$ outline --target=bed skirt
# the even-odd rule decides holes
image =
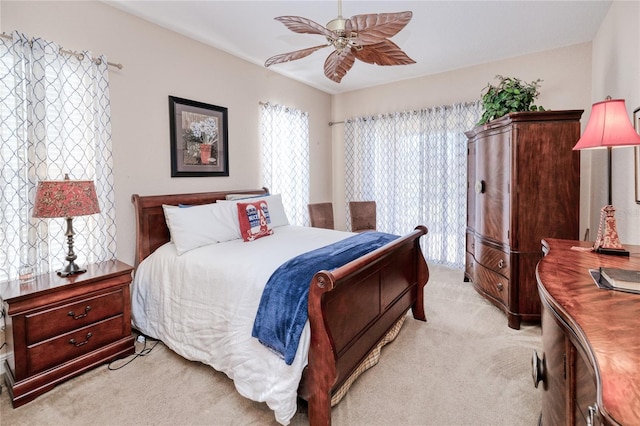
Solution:
[[[345,395],[351,386],[359,376],[369,369],[377,364],[379,360],[382,347],[391,342],[396,338],[406,319],[406,313],[398,319],[398,320],[382,339],[357,368],[348,378],[345,382],[334,394],[331,400],[331,407],[336,406]]]

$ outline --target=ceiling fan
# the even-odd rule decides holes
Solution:
[[[303,34],[316,34],[325,36],[329,43],[287,53],[276,55],[266,60],[265,67],[275,64],[282,63],[303,58],[324,47],[332,46],[336,49],[328,56],[324,64],[324,72],[327,77],[338,84],[353,65],[356,59],[372,64],[383,65],[403,65],[416,63],[394,43],[388,39],[396,34],[405,27],[412,17],[412,11],[388,13],[356,15],[347,20],[342,17],[342,1],[338,0],[338,17],[332,20],[324,27],[309,19],[297,16],[281,16],[275,18],[292,31]]]

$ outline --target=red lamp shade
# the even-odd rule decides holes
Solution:
[[[640,137],[634,129],[629,119],[623,99],[611,99],[593,104],[590,118],[584,133],[572,150],[578,150],[596,148],[629,146],[636,145],[640,145]]]
[[[94,214],[100,212],[99,206],[94,183],[92,181],[58,180],[60,181],[40,181],[37,188],[33,213],[33,217],[42,218],[73,217]]]

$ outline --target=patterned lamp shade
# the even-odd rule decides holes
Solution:
[[[72,222],[72,217],[94,214],[100,212],[94,181],[71,181],[66,174],[65,179],[58,181],[42,181],[38,184],[33,212],[33,216],[39,218],[57,218],[62,217],[66,218],[67,228],[65,235],[67,236],[68,252],[66,259],[67,263],[63,268],[57,271],[58,275],[65,277],[86,272],[86,268],[81,268],[74,262],[77,258],[73,249],[74,232]]]
[[[50,181],[40,181],[38,184],[33,212],[33,217],[44,218],[73,217],[94,214],[100,212],[95,186],[93,181],[84,181],[66,180]]]

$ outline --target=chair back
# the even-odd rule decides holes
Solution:
[[[351,220],[351,232],[361,232],[365,231],[376,230],[376,201],[350,201],[349,205]]]
[[[334,220],[332,202],[326,202],[324,203],[316,203],[308,204],[308,208],[310,220],[311,227],[323,228],[330,229],[334,229]]]

